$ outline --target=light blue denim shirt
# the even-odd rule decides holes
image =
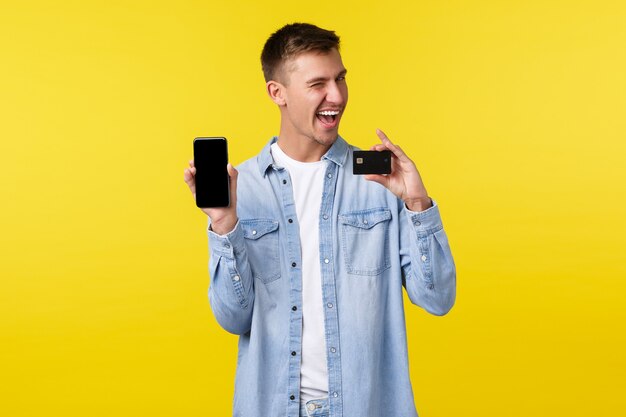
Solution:
[[[410,212],[402,201],[382,186],[352,174],[352,148],[340,136],[322,159],[328,160],[319,217],[320,258],[327,357],[330,417],[417,417],[409,375],[406,328],[402,292],[404,286],[411,302],[436,315],[446,314],[454,304],[456,291],[455,267],[436,203],[424,212]],[[234,230],[225,236],[220,236],[209,230],[210,259],[209,268],[210,275],[209,300],[216,319],[224,329],[239,336],[238,354],[233,415],[239,417],[298,417],[300,409],[300,377],[302,325],[301,249],[298,223],[289,173],[284,168],[274,165],[270,150],[274,137],[258,155],[238,166],[237,210],[239,221]]]

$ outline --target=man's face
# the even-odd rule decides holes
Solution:
[[[335,48],[327,53],[313,52],[303,53],[285,63],[284,72],[284,94],[285,104],[282,108],[282,130],[281,134],[313,141],[324,146],[332,146],[338,135],[339,123],[348,100],[348,91],[345,78],[346,72],[339,53]]]

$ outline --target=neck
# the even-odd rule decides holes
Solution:
[[[315,162],[321,160],[322,156],[327,152],[331,145],[323,145],[305,137],[296,137],[284,135],[281,133],[278,138],[277,142],[283,152],[291,158],[300,162]]]

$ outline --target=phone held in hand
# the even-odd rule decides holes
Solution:
[[[387,150],[382,151],[353,151],[353,175],[379,174],[391,174],[391,151]]]
[[[230,203],[230,179],[227,170],[228,159],[226,138],[222,137],[199,137],[194,139],[194,164],[196,168],[195,180],[196,192],[196,205],[200,208],[228,207]]]

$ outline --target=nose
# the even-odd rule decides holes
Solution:
[[[328,84],[328,88],[326,96],[326,100],[330,103],[339,104],[345,104],[347,97],[347,87],[345,83],[337,83],[336,81]]]

